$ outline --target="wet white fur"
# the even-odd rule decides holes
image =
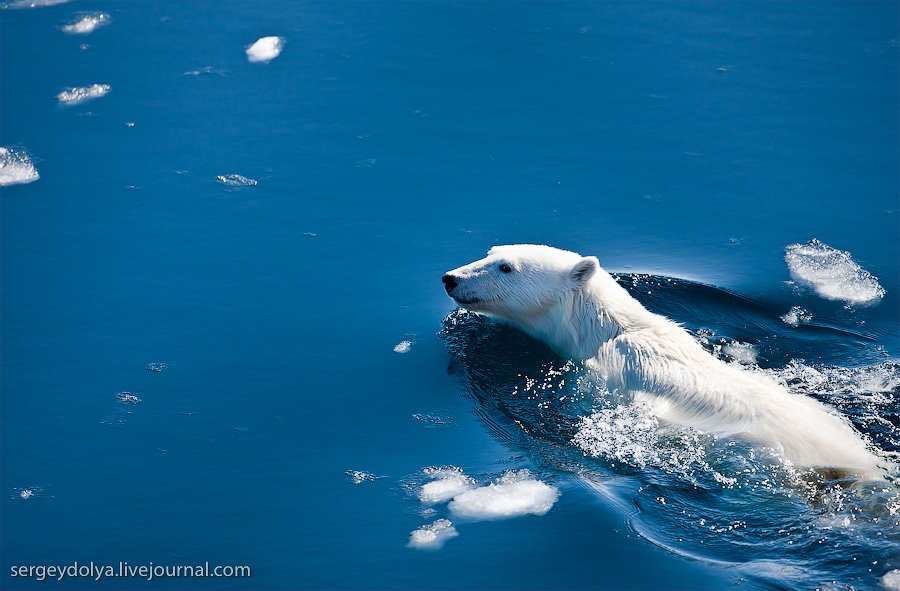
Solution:
[[[647,310],[599,266],[598,259],[546,246],[532,245],[510,245],[491,248],[487,257],[449,272],[459,284],[449,294],[467,309],[497,317],[542,341],[566,358],[581,360],[605,377],[610,389],[627,392],[650,405],[661,420],[720,435],[741,437],[774,448],[799,468],[840,469],[867,478],[880,478],[887,463],[872,452],[858,432],[842,417],[815,399],[792,393],[769,377],[729,365],[709,354],[679,324]],[[511,272],[503,273],[500,265],[509,265]]]

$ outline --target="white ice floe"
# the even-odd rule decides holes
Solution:
[[[464,474],[461,468],[451,466],[431,467],[423,469],[423,473],[434,479],[422,486],[419,492],[419,499],[424,503],[430,504],[443,503],[468,490],[475,488],[475,483],[474,479]]]
[[[233,187],[240,187],[255,186],[259,183],[255,180],[238,174],[229,174],[227,175],[220,175],[216,177],[217,181],[225,185]]]
[[[411,532],[408,546],[413,548],[422,549],[437,549],[443,546],[446,541],[459,535],[456,529],[453,527],[452,522],[446,519],[439,519],[429,525],[425,525]]]
[[[284,43],[284,39],[278,36],[268,36],[260,38],[246,49],[247,60],[252,63],[265,63],[270,61],[279,56],[283,48]]]
[[[88,14],[82,16],[77,20],[62,27],[63,32],[70,34],[86,35],[91,33],[97,29],[108,24],[111,20],[110,16],[106,13],[100,12]]]
[[[813,238],[808,244],[793,244],[786,247],[785,260],[792,277],[797,281],[811,286],[819,296],[827,299],[843,301],[854,304],[868,304],[881,299],[885,295],[885,291],[874,276],[859,266],[852,258],[849,252],[837,250]]]
[[[793,306],[788,312],[780,317],[782,321],[791,326],[796,327],[802,324],[806,324],[812,321],[813,316],[810,312],[799,306]]]
[[[111,90],[111,86],[107,84],[94,84],[87,87],[73,87],[60,92],[57,96],[58,101],[63,104],[72,105],[81,103],[88,100],[99,98],[108,94]]]
[[[393,349],[395,353],[407,353],[412,348],[413,344],[411,341],[405,340],[395,345]]]
[[[24,152],[3,147],[0,147],[0,187],[8,186],[18,184],[26,184],[38,180],[40,176],[29,156]]]
[[[533,478],[529,470],[509,471],[489,485],[469,490],[456,495],[450,503],[449,508],[453,514],[462,518],[477,520],[485,520],[502,519],[527,515],[545,516],[559,498],[559,491],[553,487]]]

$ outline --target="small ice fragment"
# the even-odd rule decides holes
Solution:
[[[844,301],[848,303],[867,304],[881,299],[885,295],[885,291],[874,276],[859,266],[852,258],[849,252],[837,250],[813,238],[806,244],[793,244],[786,247],[785,260],[792,278],[811,286],[819,296],[827,299]]]
[[[378,476],[364,471],[354,470],[348,470],[344,473],[350,477],[354,484],[358,485],[364,482],[373,481],[380,479],[385,478],[384,476]]]
[[[148,364],[146,368],[148,371],[157,372],[164,372],[167,368],[167,364],[159,362],[154,362]]]
[[[418,497],[422,503],[433,504],[446,502],[460,494],[475,487],[474,479],[464,474],[461,468],[453,466],[431,467],[423,469],[423,473],[434,479],[421,487]]]
[[[394,352],[403,354],[409,352],[412,346],[413,346],[413,342],[406,340],[404,340],[393,347]]]
[[[142,400],[134,394],[127,392],[121,392],[116,395],[117,399],[121,402],[128,404],[138,404]]]
[[[24,152],[3,147],[0,147],[0,187],[8,186],[18,184],[26,184],[38,180],[40,177],[29,156]]]
[[[811,313],[799,306],[793,306],[788,312],[780,317],[782,321],[791,326],[796,327],[800,325],[809,323],[813,318]]]
[[[258,184],[256,180],[237,174],[229,174],[227,175],[218,175],[216,178],[217,181],[225,185],[233,187],[238,187],[255,186]]]
[[[63,104],[73,105],[104,96],[111,91],[111,86],[107,84],[94,84],[87,87],[73,87],[60,92],[57,96],[58,101]]]
[[[132,128],[136,125],[135,124],[134,122],[126,122],[126,127]]]
[[[19,498],[25,500],[29,499],[29,498],[33,497],[34,493],[34,491],[30,489],[22,489],[19,493]]]
[[[411,419],[429,424],[429,426],[436,425],[447,425],[453,423],[453,417],[444,417],[436,414],[426,413],[415,413],[411,415]]]
[[[528,470],[508,472],[491,484],[463,492],[454,497],[448,506],[452,513],[461,517],[476,520],[487,520],[508,518],[527,515],[545,516],[559,498],[559,491],[554,487],[532,478]]]
[[[453,527],[452,522],[446,519],[439,519],[429,525],[425,525],[411,532],[408,546],[412,548],[423,549],[438,549],[442,547],[446,541],[459,535],[456,529]]]
[[[268,36],[260,38],[246,49],[247,60],[252,63],[266,63],[279,56],[283,48],[284,42],[283,38],[276,36]]]
[[[65,26],[61,29],[68,34],[79,34],[81,35],[88,34],[103,26],[108,25],[111,19],[108,14],[101,12],[83,15],[80,19]]]

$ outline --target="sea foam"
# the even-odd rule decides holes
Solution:
[[[58,101],[62,104],[73,105],[81,103],[88,100],[99,98],[108,94],[111,90],[111,86],[107,84],[95,84],[85,87],[73,87],[60,92],[57,96]]]
[[[786,248],[785,261],[793,279],[811,286],[819,296],[831,300],[837,300],[855,304],[868,304],[881,299],[885,295],[885,291],[874,276],[859,266],[852,258],[849,252],[837,250],[813,238],[806,244],[793,244]]]
[[[279,56],[283,48],[284,42],[283,38],[276,36],[268,36],[260,38],[246,49],[247,60],[253,63],[265,63],[270,61]]]
[[[75,34],[82,35],[89,34],[99,28],[108,24],[111,20],[108,14],[101,12],[83,15],[80,19],[67,25],[63,26],[62,31],[68,34]]]
[[[456,495],[450,503],[449,508],[453,514],[463,518],[475,520],[489,520],[502,519],[527,515],[545,516],[559,498],[559,491],[553,487],[533,478],[527,469],[516,471],[509,471],[489,485],[469,490]]]
[[[28,155],[24,152],[2,147],[0,147],[0,187],[8,186],[18,184],[26,184],[38,180],[40,176]]]

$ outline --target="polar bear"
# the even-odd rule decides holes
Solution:
[[[730,365],[712,356],[678,324],[646,309],[601,268],[597,258],[541,245],[509,245],[492,247],[485,258],[450,271],[441,278],[448,295],[466,309],[498,318],[545,343],[561,356],[581,361],[604,377],[610,390],[629,393],[638,401],[646,402],[661,420],[721,436],[740,437],[777,450],[797,468],[852,475],[865,479],[882,479],[890,463],[872,452],[864,439],[844,418],[812,398],[792,393],[771,378]]]

